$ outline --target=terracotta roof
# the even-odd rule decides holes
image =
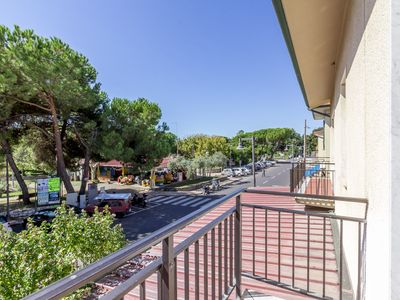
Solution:
[[[164,168],[168,167],[168,163],[169,163],[171,159],[168,157],[167,158],[163,158],[163,159],[159,166],[157,167],[161,167]]]
[[[131,163],[125,163],[121,161],[115,160],[111,160],[107,162],[101,162],[100,161],[99,166],[106,167],[113,167],[118,168],[127,167],[131,167],[134,165]]]

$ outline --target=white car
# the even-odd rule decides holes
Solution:
[[[229,168],[225,168],[227,169],[224,169],[221,173],[222,176],[226,176],[231,177],[235,176],[235,174],[233,170]]]
[[[245,174],[242,169],[243,168],[238,167],[237,168],[233,168],[233,172],[234,172],[236,176],[244,176]]]
[[[244,167],[240,169],[242,170],[242,172],[244,175],[248,175],[252,174],[252,173],[251,169],[249,169]]]

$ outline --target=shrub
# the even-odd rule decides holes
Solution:
[[[101,213],[96,212],[91,218],[84,212],[80,216],[72,210],[62,206],[57,211],[57,215],[52,223],[45,222],[39,227],[28,223],[27,230],[17,234],[0,228],[0,299],[19,299],[57,280],[62,278],[120,248],[126,244],[123,231],[120,225],[113,225],[113,217],[109,212]]]

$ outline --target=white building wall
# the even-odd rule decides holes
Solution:
[[[324,133],[325,153],[325,157],[329,158],[331,157],[330,144],[330,137],[331,133],[330,132],[330,128],[325,122],[324,127]]]
[[[391,175],[391,231],[391,281],[391,295],[392,299],[400,299],[400,1],[394,0],[391,3],[391,52],[392,56],[391,67],[391,127]]]
[[[390,78],[390,0],[355,0],[349,1],[343,33],[343,38],[336,63],[336,80],[333,104],[333,128],[331,128],[331,156],[336,164],[335,195],[365,197],[369,198],[368,226],[366,289],[367,299],[390,299],[390,217],[390,185],[391,181],[389,156],[390,150]],[[356,283],[357,273],[357,246],[356,242],[357,232],[355,227],[345,225],[344,233],[345,253],[351,271],[350,275],[354,288]],[[337,203],[336,208],[338,214],[359,215],[361,210],[359,205]]]

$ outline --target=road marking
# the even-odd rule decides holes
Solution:
[[[188,201],[181,205],[184,206],[190,206],[188,205],[195,203],[193,202],[199,201],[205,198],[203,197],[196,197],[193,199]]]
[[[153,201],[164,197],[166,196],[157,196],[147,199],[152,202]]]
[[[153,202],[160,203],[161,203],[174,198],[175,197],[177,196],[169,196],[167,197],[163,196],[164,197]]]
[[[189,206],[194,207],[198,207],[196,206],[202,205],[207,202],[213,199],[214,198],[208,197],[210,198],[206,198],[191,205]]]
[[[185,201],[189,200],[193,198],[193,196],[185,196],[185,198],[176,202],[172,203],[172,205],[178,205],[185,202]]]
[[[159,206],[162,204],[156,204],[149,206],[148,204],[146,208],[140,208],[139,210],[131,212],[125,215],[124,217],[128,217],[134,215],[143,211],[145,211]]]
[[[187,196],[180,196],[176,197],[171,200],[169,200],[162,203],[167,204],[168,204],[173,202],[177,200],[179,200],[186,197]]]

